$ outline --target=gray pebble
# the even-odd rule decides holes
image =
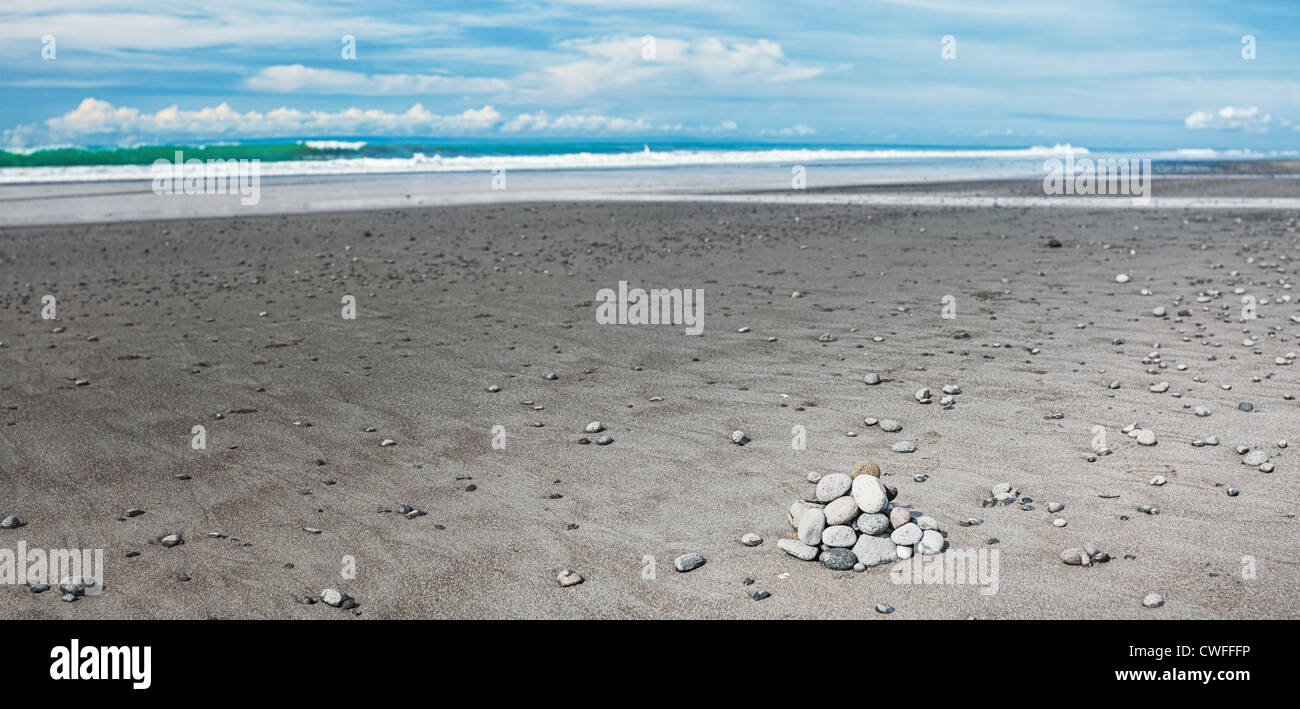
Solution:
[[[679,555],[674,561],[674,566],[677,571],[683,573],[691,571],[705,564],[705,558],[700,554],[696,552]]]
[[[821,553],[820,560],[825,567],[834,570],[851,570],[857,562],[857,558],[850,550],[842,548],[831,548]]]

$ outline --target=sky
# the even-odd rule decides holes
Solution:
[[[1092,148],[1236,148],[1294,151],[1300,142],[1300,2],[1118,1],[838,0],[640,0],[337,2],[321,0],[172,0],[162,4],[101,0],[5,0],[0,9],[0,146],[115,145],[184,140],[406,136],[526,141],[544,138],[1011,147],[1067,143]]]

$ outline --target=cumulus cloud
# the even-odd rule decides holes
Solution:
[[[816,130],[804,124],[796,124],[795,126],[779,129],[764,129],[759,131],[759,135],[768,136],[790,137],[799,136],[807,136],[815,134]]]
[[[1250,132],[1267,132],[1273,119],[1269,113],[1261,114],[1258,107],[1241,108],[1230,106],[1225,106],[1216,112],[1197,111],[1188,116],[1184,122],[1185,128],[1192,130],[1238,130]]]
[[[142,136],[187,135],[208,137],[219,136],[247,136],[384,135],[481,132],[500,123],[501,114],[489,105],[451,115],[433,114],[417,102],[404,112],[396,113],[375,109],[346,108],[335,112],[279,108],[265,112],[251,110],[242,114],[225,103],[196,110],[183,110],[174,105],[153,113],[143,112],[136,108],[115,106],[111,103],[88,97],[74,110],[46,121],[45,127],[53,140],[95,136],[121,135]]]
[[[553,117],[543,110],[535,113],[523,113],[501,126],[501,131],[507,133],[537,133],[544,132],[560,134],[645,133],[711,133],[735,131],[739,126],[735,121],[726,121],[710,126],[690,126],[682,124],[653,124],[642,119],[626,119],[597,114],[565,114]]]
[[[381,136],[390,135],[454,135],[498,133],[509,134],[540,133],[567,135],[678,133],[718,133],[736,131],[740,127],[732,120],[712,125],[665,124],[593,113],[570,113],[554,116],[544,111],[520,114],[508,120],[491,105],[448,115],[433,114],[418,103],[401,113],[374,109],[348,108],[337,111],[303,110],[284,107],[262,112],[252,110],[242,113],[226,103],[186,111],[174,105],[152,113],[87,97],[75,109],[39,124],[20,125],[0,133],[0,142],[13,147],[70,142],[135,142],[143,140],[176,138],[313,137],[347,135]]]
[[[656,36],[651,43],[644,37],[615,37],[611,38],[569,40],[559,43],[558,48],[580,55],[576,60],[546,68],[539,80],[546,90],[570,96],[586,95],[606,90],[642,86],[659,81],[688,81],[694,84],[723,85],[729,88],[746,85],[755,86],[812,79],[824,72],[822,67],[797,64],[786,57],[780,44],[766,39],[759,39],[753,42],[728,42],[716,37],[700,38],[688,41]]]
[[[357,72],[307,67],[301,64],[268,66],[247,79],[244,84],[252,90],[283,93],[302,93],[372,95],[406,95],[428,93],[478,93],[504,91],[510,87],[506,81],[496,78],[460,77],[431,74],[368,74]]]

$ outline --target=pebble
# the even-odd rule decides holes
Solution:
[[[900,441],[891,446],[891,451],[899,453],[911,453],[916,451],[917,447],[915,443],[908,441]]]
[[[1262,473],[1272,473],[1275,468],[1275,464],[1271,462],[1266,462],[1257,467]]]
[[[899,527],[892,532],[890,538],[896,545],[907,546],[913,545],[920,541],[923,535],[923,531],[914,523],[910,522]]]
[[[9,515],[0,522],[0,528],[7,529],[14,529],[19,527],[23,524],[16,515]]]
[[[892,614],[895,609],[891,606],[887,604],[883,603],[879,603],[874,607],[878,613],[885,614]]]
[[[1161,475],[1157,475],[1151,479],[1149,484],[1153,486],[1162,486],[1166,484],[1167,480],[1165,476]]]
[[[851,550],[840,548],[833,548],[822,552],[820,558],[823,565],[827,568],[834,570],[850,570],[859,562]]]
[[[604,431],[606,427],[604,424],[598,421],[592,421],[586,425],[585,430],[586,433],[598,433]]]
[[[501,392],[501,388],[497,385],[494,384],[487,387],[487,391],[493,393]]]
[[[822,508],[823,506],[816,503],[801,500],[793,503],[789,509],[787,519],[789,526],[793,529],[797,529],[801,519],[806,510],[816,508]]]
[[[931,391],[927,388],[923,388],[915,391],[914,397],[919,403],[928,404],[931,402]]]
[[[749,547],[753,547],[761,545],[763,542],[763,538],[755,533],[751,532],[746,534],[741,537],[741,543]]]
[[[863,474],[878,478],[880,477],[880,468],[873,460],[859,460],[852,468],[850,474],[850,478],[855,478]]]
[[[737,430],[733,432],[731,436],[733,443],[742,446],[751,441],[750,437],[745,432]]]
[[[834,500],[827,504],[825,508],[826,521],[828,525],[841,525],[848,524],[857,516],[859,511],[856,503],[852,497],[845,495]]]
[[[1060,557],[1061,561],[1068,565],[1082,565],[1083,561],[1086,557],[1084,552],[1077,548],[1070,548],[1061,552]]]
[[[160,539],[160,543],[165,547],[170,548],[183,544],[184,542],[183,538],[177,534],[171,534],[165,536]]]
[[[1120,273],[1115,278],[1115,282],[1122,284],[1130,282],[1130,277],[1126,274]]]
[[[926,515],[921,515],[916,520],[917,526],[924,531],[933,530],[938,530],[938,523],[933,517]]]
[[[872,514],[881,512],[888,502],[888,496],[884,487],[877,478],[866,475],[862,475],[852,480],[852,496],[860,510],[865,513]]]
[[[851,547],[856,543],[857,537],[857,533],[850,527],[846,525],[834,525],[826,527],[822,534],[821,542],[827,546],[844,548]]]
[[[346,600],[351,600],[351,596],[340,590],[331,588],[323,589],[320,595],[320,601],[333,607],[342,607]]]
[[[392,439],[385,439],[381,442],[381,446],[388,447],[395,446],[396,442]]]
[[[864,378],[864,382],[869,385],[877,385],[881,383],[882,379],[879,374],[875,373],[868,373]]]
[[[767,591],[760,591],[753,594],[752,598],[756,601],[760,601],[770,597],[771,593]]]
[[[611,444],[615,441],[611,436],[605,435],[596,440],[596,444],[602,446],[606,446]]]
[[[877,566],[895,561],[899,558],[898,547],[889,537],[865,535],[859,537],[852,550],[858,561],[868,567]]]
[[[1266,451],[1260,450],[1252,450],[1242,459],[1242,464],[1254,467],[1258,467],[1269,461],[1269,457]]]
[[[1053,520],[1053,525],[1059,528],[1063,528],[1063,527],[1067,526],[1068,522],[1063,518],[1057,518]]]
[[[813,546],[804,544],[797,540],[783,538],[777,541],[778,548],[795,557],[805,561],[811,561],[817,557],[819,549]]]
[[[1150,386],[1149,390],[1154,393],[1162,393],[1166,392],[1170,388],[1170,384],[1166,381],[1163,381],[1156,384]]]
[[[841,473],[832,473],[822,477],[816,485],[817,497],[817,502],[828,503],[847,494],[853,485],[853,480],[849,475]]]
[[[871,514],[864,513],[858,516],[854,526],[861,534],[870,535],[880,534],[890,528],[890,519],[881,513]]]
[[[49,584],[43,583],[39,583],[33,584],[30,587],[31,592],[35,594],[42,593],[46,591],[51,590]]]
[[[1150,593],[1143,598],[1142,601],[1143,606],[1147,608],[1156,608],[1162,606],[1164,603],[1164,599],[1160,594],[1154,593]]]
[[[1063,503],[1055,502],[1048,502],[1048,511],[1052,513],[1059,512],[1064,509],[1065,505]]]
[[[912,558],[914,554],[914,548],[910,546],[895,545],[895,549],[898,559],[905,560]]]
[[[904,507],[892,507],[889,511],[888,517],[891,528],[896,529],[910,522],[912,518],[911,511]]]
[[[1235,497],[1239,495],[1240,491],[1236,488],[1229,488],[1227,491],[1228,496]]]
[[[916,545],[916,552],[925,555],[937,554],[943,549],[945,542],[944,538],[940,532],[934,529],[929,529],[924,531],[920,540]]]
[[[799,541],[810,546],[815,546],[821,543],[821,537],[825,527],[826,518],[822,508],[814,508],[806,510],[799,522],[798,531]]]
[[[1137,431],[1136,441],[1139,445],[1148,446],[1156,445],[1157,442],[1155,433],[1149,429],[1141,429]]]
[[[557,575],[556,580],[560,587],[567,587],[580,584],[584,581],[583,577],[575,571],[566,568]]]
[[[691,552],[677,557],[674,561],[674,566],[677,571],[682,573],[689,572],[705,564],[706,560],[702,555],[696,552]]]
[[[897,421],[889,419],[881,419],[879,423],[881,430],[888,432],[896,432],[902,430],[902,425]]]

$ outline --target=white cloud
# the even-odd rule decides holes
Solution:
[[[478,93],[504,91],[509,88],[506,81],[494,78],[456,77],[433,74],[367,74],[349,71],[313,68],[298,64],[267,67],[245,81],[247,87],[254,90],[283,93],[295,92],[324,94],[341,93],[356,95],[404,95],[428,93]]]
[[[653,124],[641,119],[628,119],[612,117],[600,114],[565,114],[553,117],[544,111],[520,114],[502,126],[501,131],[505,133],[539,132],[579,134],[622,133],[714,133],[735,131],[740,126],[734,121],[726,121],[710,126],[690,126],[682,124]]]
[[[582,133],[651,131],[653,126],[639,119],[632,120],[598,115],[565,114],[557,117],[552,117],[542,110],[532,114],[523,113],[502,126],[502,132],[573,132]]]
[[[375,109],[348,108],[336,112],[279,108],[267,112],[249,111],[242,114],[225,103],[196,110],[182,110],[174,105],[150,114],[131,107],[119,107],[102,100],[87,98],[74,110],[46,121],[45,126],[53,140],[92,136],[119,135],[145,136],[190,135],[206,137],[221,136],[305,136],[354,134],[377,135],[401,135],[417,133],[457,133],[480,132],[491,128],[500,122],[502,116],[490,105],[452,115],[432,114],[418,102],[402,114]]]
[[[654,124],[645,120],[613,117],[597,113],[551,115],[543,111],[519,114],[507,121],[491,104],[450,115],[432,114],[418,102],[401,114],[377,109],[348,108],[337,111],[303,110],[283,107],[264,112],[252,110],[242,113],[226,103],[186,111],[175,105],[151,113],[93,98],[86,98],[73,110],[45,121],[43,125],[24,124],[0,133],[0,143],[15,147],[72,142],[138,142],[143,140],[187,137],[207,140],[217,138],[264,137],[304,138],[345,135],[383,136],[388,135],[449,135],[482,134],[496,131],[507,134],[534,133],[573,135],[655,133],[715,133],[739,130],[736,121],[724,121],[715,125]]]
[[[1197,111],[1188,116],[1183,123],[1188,130],[1240,130],[1248,132],[1268,132],[1272,119],[1270,114],[1260,114],[1258,107],[1241,108],[1225,106],[1216,112]]]
[[[765,129],[758,131],[761,136],[777,136],[782,137],[803,136],[807,136],[815,134],[816,130],[804,124],[797,124],[794,126],[776,130],[772,129]]]
[[[743,85],[763,85],[812,79],[824,72],[822,67],[801,65],[788,60],[779,43],[763,38],[752,43],[726,42],[714,36],[687,41],[665,37],[654,37],[652,59],[643,56],[643,37],[617,37],[612,38],[570,40],[559,43],[559,47],[582,55],[578,60],[546,68],[539,79],[546,91],[571,96],[587,95],[615,88],[643,88],[649,83],[670,81],[725,86],[730,90]]]

